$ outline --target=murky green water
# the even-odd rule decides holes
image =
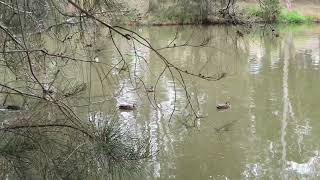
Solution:
[[[276,37],[267,26],[264,32],[263,27],[246,30],[241,27],[212,26],[206,27],[184,26],[171,26],[169,27],[136,27],[134,30],[147,39],[171,63],[182,70],[181,76],[173,67],[165,68],[164,61],[149,49],[140,44],[117,39],[116,44],[122,52],[128,66],[121,70],[121,66],[114,67],[121,59],[116,50],[111,49],[114,45],[103,31],[98,32],[93,47],[88,46],[87,51],[82,52],[80,42],[75,41],[63,49],[49,39],[44,41],[45,46],[57,51],[67,52],[79,58],[97,61],[106,64],[70,63],[63,66],[63,79],[57,79],[64,85],[86,82],[89,92],[68,101],[80,118],[98,124],[110,121],[114,119],[119,120],[124,131],[129,131],[140,136],[150,137],[152,156],[146,165],[143,179],[175,179],[179,180],[232,179],[319,179],[320,173],[320,92],[320,26],[279,27],[276,31],[280,37]],[[208,81],[189,74],[212,76],[223,73],[228,74],[219,81]],[[133,111],[118,111],[118,104],[137,104],[137,109]],[[231,110],[221,112],[216,111],[216,105],[227,101],[231,103]],[[156,87],[154,92],[147,92],[142,85]],[[59,58],[56,63],[51,64],[53,73],[61,62]],[[194,119],[193,112],[204,118]],[[205,47],[199,47],[203,41],[208,42]],[[191,101],[192,109],[187,104],[187,99]],[[239,37],[238,29],[245,34]],[[169,48],[159,49],[169,44]]]
[[[221,72],[226,72],[228,77],[212,82],[185,75],[183,76],[192,100],[196,100],[197,112],[206,118],[196,120],[196,128],[191,128],[186,124],[188,111],[185,107],[185,90],[180,86],[176,86],[176,116],[169,122],[169,115],[174,106],[174,84],[169,72],[162,76],[156,89],[157,103],[163,110],[155,110],[146,99],[147,93],[125,93],[117,97],[118,103],[126,102],[138,104],[138,109],[134,112],[120,112],[119,117],[123,120],[124,124],[128,124],[135,128],[147,127],[153,146],[154,155],[150,164],[152,173],[145,179],[173,179],[184,180],[207,179],[318,179],[320,170],[320,120],[320,93],[319,79],[320,75],[320,27],[283,27],[278,29],[280,37],[276,37],[261,30],[252,30],[251,34],[240,37],[236,35],[236,29],[232,27],[166,27],[140,28],[136,29],[146,37],[157,47],[163,47],[171,42],[177,29],[179,30],[176,46],[183,44],[187,41],[194,46],[207,37],[212,37],[208,47],[185,47],[160,50],[171,62],[183,69],[187,69],[194,73],[208,75]],[[130,71],[142,76],[146,85],[153,85],[163,69],[161,60],[144,47],[137,47],[148,62],[149,66],[138,64]],[[215,106],[230,100],[231,106],[231,111],[217,112]],[[128,79],[124,78],[119,81],[129,83]],[[137,60],[133,58],[130,63],[134,64]]]

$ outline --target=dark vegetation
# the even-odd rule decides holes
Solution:
[[[0,0],[0,48],[1,75],[0,90],[2,103],[0,135],[0,162],[1,170],[0,179],[118,179],[128,173],[132,174],[141,172],[141,165],[150,155],[148,138],[138,138],[127,128],[120,128],[117,118],[107,115],[91,105],[94,101],[90,91],[92,87],[92,80],[75,79],[69,74],[76,73],[78,69],[73,67],[83,66],[85,70],[90,70],[98,65],[102,67],[101,72],[109,73],[110,68],[107,64],[95,62],[92,54],[99,52],[97,48],[91,51],[95,38],[95,29],[90,26],[105,28],[113,34],[117,34],[129,40],[131,35],[122,32],[96,17],[112,17],[110,11],[123,10],[122,6],[112,1],[85,1],[89,3],[79,5],[71,1],[13,0]],[[80,42],[80,48],[87,55],[79,56],[75,55],[73,50],[79,48],[76,42]],[[46,44],[49,38],[51,43],[56,43],[57,48],[52,48]],[[95,14],[104,10],[106,14]],[[109,96],[105,95],[102,99],[106,100]],[[99,22],[104,27],[98,26]],[[107,82],[101,82],[102,86]],[[110,78],[107,74],[106,79]]]

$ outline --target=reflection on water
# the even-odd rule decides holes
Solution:
[[[70,67],[71,71],[65,70],[66,76],[74,81],[82,82],[82,79],[92,79],[90,90],[92,98],[82,97],[81,101],[91,104],[86,111],[80,108],[76,111],[93,125],[99,127],[109,123],[114,119],[119,120],[121,130],[140,136],[148,135],[152,157],[146,164],[146,173],[142,179],[171,179],[184,180],[207,179],[320,179],[320,140],[319,102],[320,96],[320,26],[283,28],[279,28],[280,38],[257,28],[253,33],[238,37],[236,31],[239,27],[210,26],[202,27],[187,26],[181,27],[171,27],[140,27],[138,32],[149,40],[155,49],[165,47],[172,42],[177,28],[179,33],[174,43],[178,46],[159,50],[171,63],[194,74],[209,76],[218,73],[227,75],[218,81],[206,81],[187,74],[180,74],[165,67],[162,60],[147,48],[138,44],[132,44],[122,40],[117,41],[119,47],[123,52],[125,63],[116,50],[104,50],[91,59],[110,65],[119,65],[109,71],[111,77],[101,88],[100,80],[107,77],[103,68],[96,73],[76,67]],[[228,111],[216,112],[216,104],[230,101],[232,108]],[[119,111],[117,107],[121,104],[137,104],[137,109],[133,111]],[[99,47],[112,47],[111,43],[102,38],[96,42]],[[205,47],[195,46],[210,37],[210,43]],[[155,92],[147,92],[145,88],[155,86]],[[193,113],[204,118],[193,119]]]
[[[147,124],[153,146],[152,151],[156,152],[152,158],[150,179],[280,179],[287,179],[298,178],[313,179],[318,176],[320,163],[318,154],[310,156],[310,152],[318,152],[320,148],[317,139],[320,135],[318,130],[320,126],[318,119],[319,115],[317,108],[320,104],[315,99],[319,98],[320,87],[317,82],[320,74],[319,69],[320,41],[319,37],[320,27],[302,28],[295,30],[280,29],[281,34],[280,39],[267,34],[263,37],[259,31],[242,38],[235,38],[235,27],[192,27],[188,26],[179,29],[179,34],[175,44],[182,44],[188,40],[195,44],[205,37],[211,37],[209,47],[202,48],[192,47],[171,48],[160,51],[178,67],[197,73],[206,74],[225,72],[229,75],[220,81],[212,82],[201,80],[188,76],[184,76],[185,82],[198,110],[205,118],[196,120],[197,129],[189,129],[178,116],[174,116],[174,120],[168,121],[173,108],[183,117],[187,114],[184,89],[173,82],[170,75],[167,71],[159,80],[156,91],[157,95],[157,102],[153,102],[153,94],[150,103],[155,103],[163,109],[159,110],[150,105],[145,93],[138,98],[126,97],[135,101],[141,101],[141,109],[137,110],[136,122],[140,124]],[[164,47],[169,44],[174,36],[175,27],[153,27],[142,30],[145,34],[156,47]],[[145,84],[154,84],[157,79],[154,75],[161,73],[163,67],[156,56],[149,52],[148,60],[149,66],[142,69],[136,68],[136,72],[144,75]],[[230,100],[232,107],[231,111],[220,113],[216,112],[215,104]],[[216,128],[235,121],[232,126],[222,133],[216,133]]]
[[[189,108],[186,108],[185,91],[178,79],[173,79],[169,71],[165,71],[159,79],[158,75],[163,72],[164,68],[159,58],[143,46],[135,45],[138,53],[128,61],[129,72],[142,79],[124,75],[119,77],[120,87],[115,91],[119,93],[116,98],[117,104],[126,103],[138,103],[137,111],[127,112],[119,112],[119,118],[125,127],[129,127],[134,132],[139,132],[139,129],[146,128],[150,137],[152,155],[151,161],[147,166],[150,173],[144,178],[151,179],[265,179],[291,179],[297,178],[314,179],[319,176],[319,170],[320,162],[318,153],[320,146],[318,139],[320,124],[318,120],[319,114],[317,109],[320,89],[319,83],[320,27],[313,27],[285,29],[280,29],[280,39],[267,34],[263,35],[259,30],[255,33],[240,38],[236,36],[235,27],[197,27],[187,26],[179,28],[176,44],[183,44],[187,41],[191,44],[196,44],[201,40],[209,36],[211,40],[208,47],[182,47],[160,50],[163,55],[180,68],[207,75],[223,72],[227,73],[227,77],[215,82],[210,82],[185,75],[183,76],[194,106],[198,113],[205,117],[195,121],[198,128],[191,128],[184,123],[188,120]],[[143,36],[147,37],[156,48],[165,47],[171,42],[177,27],[153,27],[140,29]],[[215,111],[215,104],[230,101],[233,107],[230,111],[220,113]],[[140,81],[147,87],[158,82],[155,91],[156,96],[145,91]],[[217,127],[223,127],[230,122],[235,122],[226,130],[216,133]],[[114,64],[118,63],[116,52],[114,56]],[[176,112],[169,121],[174,108]],[[123,42],[122,49],[127,49]]]
[[[303,175],[307,177],[311,177],[315,178],[319,176],[320,164],[320,158],[319,153],[317,150],[315,153],[315,156],[311,157],[310,158],[306,163],[299,163],[292,161],[288,161],[286,170],[295,174],[299,175]]]

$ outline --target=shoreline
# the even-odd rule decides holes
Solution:
[[[254,15],[255,11],[259,11],[259,7],[256,1],[250,0],[245,1],[239,1],[237,5],[237,12],[232,15],[233,16],[223,17],[218,14],[210,14],[204,19],[198,18],[184,13],[180,14],[175,11],[168,11],[172,13],[171,16],[163,15],[164,12],[168,10],[170,6],[164,7],[162,11],[158,11],[152,12],[146,10],[142,10],[138,13],[140,14],[136,21],[131,22],[125,21],[119,24],[129,25],[152,26],[164,26],[187,25],[233,25],[268,24],[276,25],[313,24],[320,24],[320,3],[307,2],[299,1],[292,2],[290,9],[284,2],[280,2],[280,10],[281,12],[277,18],[278,20],[275,22],[268,22],[264,20],[261,16]],[[137,3],[141,6],[144,4]]]
[[[234,26],[239,25],[243,26],[250,25],[261,25],[265,24],[276,25],[304,25],[308,24],[312,25],[320,25],[320,19],[316,19],[316,20],[310,22],[300,23],[290,23],[274,22],[272,23],[261,20],[259,21],[239,21],[237,22],[229,20],[223,20],[206,22],[202,23],[197,22],[190,22],[186,23],[180,22],[158,22],[154,23],[142,22],[138,22],[120,23],[121,25],[136,26],[182,26],[194,25],[207,26],[221,25],[230,26]]]

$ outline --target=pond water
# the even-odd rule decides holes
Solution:
[[[320,173],[320,82],[320,25],[308,26],[276,27],[274,32],[270,26],[249,28],[228,26],[202,26],[135,27],[134,30],[149,41],[163,56],[162,59],[148,48],[136,42],[127,41],[123,38],[116,37],[116,43],[126,62],[124,66],[116,49],[111,49],[114,45],[105,31],[99,32],[94,44],[89,44],[86,49],[96,48],[100,50],[82,52],[78,51],[81,41],[71,43],[64,50],[51,40],[45,39],[43,45],[52,49],[71,53],[77,57],[86,58],[106,64],[79,65],[71,63],[63,66],[64,79],[57,79],[65,85],[77,82],[88,82],[89,94],[67,101],[74,104],[72,108],[80,118],[97,124],[114,119],[119,120],[121,128],[142,137],[147,137],[151,145],[151,157],[145,165],[145,173],[136,179],[175,179],[179,180],[232,179],[319,179]],[[118,111],[119,104],[137,104],[135,111]],[[216,111],[216,105],[230,101],[231,108],[225,111]],[[196,76],[210,76],[217,77],[222,74],[226,75],[219,80],[209,81]],[[146,92],[145,87],[155,87],[155,92]],[[58,63],[49,64],[54,71]],[[169,68],[165,66],[167,59],[170,63]],[[195,119],[194,113],[202,118]],[[177,71],[172,65],[182,70]],[[49,114],[45,117],[56,117]],[[135,179],[131,176],[124,179]],[[91,106],[82,106],[87,103]],[[73,151],[64,162],[72,155]]]
[[[136,28],[138,32],[148,38],[155,48],[165,47],[174,39],[175,33],[179,32],[176,39],[169,48],[160,51],[170,62],[182,69],[197,74],[210,75],[223,72],[227,73],[226,77],[218,81],[209,81],[185,74],[183,78],[197,113],[204,117],[193,121],[188,115],[191,110],[186,108],[185,93],[183,86],[174,83],[169,73],[165,73],[160,79],[156,89],[157,103],[163,110],[154,109],[146,97],[149,96],[153,104],[153,94],[144,92],[138,93],[125,93],[117,97],[117,103],[130,102],[139,104],[137,110],[133,112],[119,112],[119,117],[125,124],[135,128],[146,127],[151,138],[152,148],[154,154],[149,165],[151,170],[145,179],[173,179],[184,180],[207,179],[318,179],[320,175],[320,120],[320,100],[320,87],[319,83],[320,73],[320,26],[310,26],[278,27],[273,34],[269,27],[245,30],[240,28],[244,35],[240,36],[236,31],[240,27],[221,27],[217,26],[201,27],[185,26],[187,27],[166,27]],[[133,66],[138,61],[133,58],[131,62],[132,72],[143,76],[143,80],[146,86],[155,84],[158,76],[163,71],[163,64],[161,60],[147,49],[142,47],[136,47],[149,64],[145,66],[140,64]],[[231,109],[223,112],[218,112],[215,104],[227,102],[231,102]],[[206,47],[195,47],[209,36],[210,40]],[[176,112],[170,121],[170,113],[175,106]],[[129,80],[124,78],[119,81],[129,84]],[[186,43],[191,46],[177,47]],[[250,34],[245,33],[250,30]]]

